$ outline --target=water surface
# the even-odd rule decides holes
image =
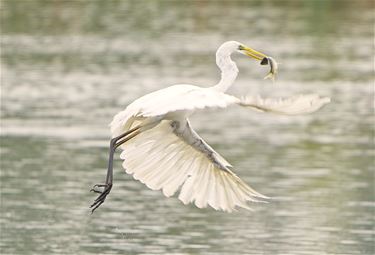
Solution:
[[[373,43],[374,5],[372,1],[242,1],[213,2],[197,1],[191,3],[176,1],[18,1],[2,1],[1,164],[1,235],[0,248],[2,254],[374,254],[374,146]],[[226,40],[237,40],[272,56],[280,62],[280,74],[276,84],[262,80],[268,69],[242,56],[234,57],[241,71],[231,94],[240,95],[260,93],[264,96],[286,96],[303,93],[318,93],[332,98],[332,103],[313,115],[289,117],[258,113],[236,107],[221,111],[211,111],[193,116],[192,124],[205,139],[234,165],[237,174],[258,191],[273,198],[269,204],[252,204],[254,212],[241,211],[230,214],[183,205],[177,198],[164,198],[160,192],[152,191],[122,172],[120,160],[116,160],[114,189],[106,202],[91,216],[88,207],[95,197],[88,189],[105,178],[109,134],[108,125],[113,115],[140,95],[177,83],[191,83],[207,87],[217,83],[219,75],[214,58],[217,47]]]

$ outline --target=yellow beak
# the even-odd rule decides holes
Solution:
[[[244,54],[248,56],[258,60],[261,61],[268,56],[266,56],[266,55],[255,50],[251,48],[245,46],[241,46],[240,49]]]
[[[276,61],[272,58],[267,56],[266,55],[255,50],[251,48],[244,46],[241,45],[239,48],[239,51],[244,54],[255,59],[259,61],[261,61],[260,65],[270,65],[270,70],[268,74],[264,79],[271,78],[273,81],[278,71],[278,65]]]

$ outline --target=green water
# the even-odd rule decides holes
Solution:
[[[1,214],[0,254],[374,254],[374,44],[374,1],[191,1],[64,1],[10,0],[1,2]],[[226,40],[237,40],[272,56],[280,62],[280,74],[275,85],[262,79],[268,70],[242,56],[234,57],[241,71],[231,94],[240,95],[260,93],[264,96],[286,96],[302,93],[315,93],[332,98],[332,103],[313,115],[289,117],[258,113],[236,107],[221,111],[212,111],[193,116],[192,123],[196,130],[234,166],[236,173],[258,191],[273,198],[269,204],[252,204],[254,212],[242,211],[230,214],[183,205],[177,198],[164,198],[160,192],[150,190],[124,173],[120,160],[116,160],[114,188],[105,203],[91,216],[88,207],[96,196],[88,190],[105,177],[109,135],[108,125],[113,115],[142,94],[177,83],[189,83],[207,86],[215,84],[219,76],[214,57],[217,47]]]

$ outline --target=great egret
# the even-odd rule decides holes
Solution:
[[[93,212],[104,202],[112,187],[113,179],[113,158],[116,148],[121,147],[122,151],[121,156],[126,173],[133,175],[134,179],[139,180],[153,190],[161,190],[166,197],[172,196],[181,187],[178,198],[185,204],[194,202],[197,207],[202,208],[208,205],[215,209],[230,212],[239,207],[250,209],[247,205],[247,200],[256,202],[267,197],[255,191],[242,181],[232,170],[232,166],[203,140],[191,127],[188,117],[195,112],[210,108],[224,108],[235,104],[266,112],[272,112],[291,115],[314,112],[331,100],[327,98],[321,98],[317,95],[304,95],[283,99],[263,99],[259,97],[249,97],[241,99],[225,93],[235,80],[238,73],[238,68],[231,58],[231,53],[238,52],[244,54],[259,61],[263,64],[269,64],[271,68],[270,73],[266,78],[274,78],[277,71],[277,63],[271,58],[236,41],[229,41],[222,44],[216,52],[216,62],[221,71],[221,80],[214,87],[204,88],[186,84],[175,85],[148,94],[136,100],[125,109],[116,115],[110,125],[113,138],[110,142],[108,169],[105,183],[94,185],[92,191],[101,193],[91,206]]]

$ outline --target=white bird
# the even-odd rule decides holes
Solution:
[[[119,146],[122,150],[121,157],[126,173],[133,175],[134,179],[139,180],[153,190],[161,190],[166,197],[170,197],[180,190],[178,198],[185,204],[193,203],[200,208],[210,206],[216,210],[230,212],[239,207],[248,209],[247,200],[256,202],[267,197],[257,192],[240,179],[232,170],[232,166],[200,137],[192,128],[188,118],[194,113],[210,108],[225,108],[231,105],[239,105],[258,110],[290,115],[308,113],[315,111],[331,100],[327,98],[321,98],[316,95],[302,95],[285,99],[263,99],[259,97],[249,97],[241,99],[225,93],[232,85],[238,75],[238,68],[231,58],[232,53],[239,52],[271,66],[271,70],[268,77],[273,79],[277,71],[276,61],[269,57],[236,41],[229,41],[222,44],[216,52],[216,62],[221,71],[221,80],[214,87],[204,88],[186,84],[175,85],[151,93],[141,97],[130,104],[127,108],[116,115],[110,125],[112,134],[107,175],[105,183],[94,185],[92,191],[101,193],[91,206],[92,212],[102,204],[111,190],[113,181],[113,156],[115,151]]]

